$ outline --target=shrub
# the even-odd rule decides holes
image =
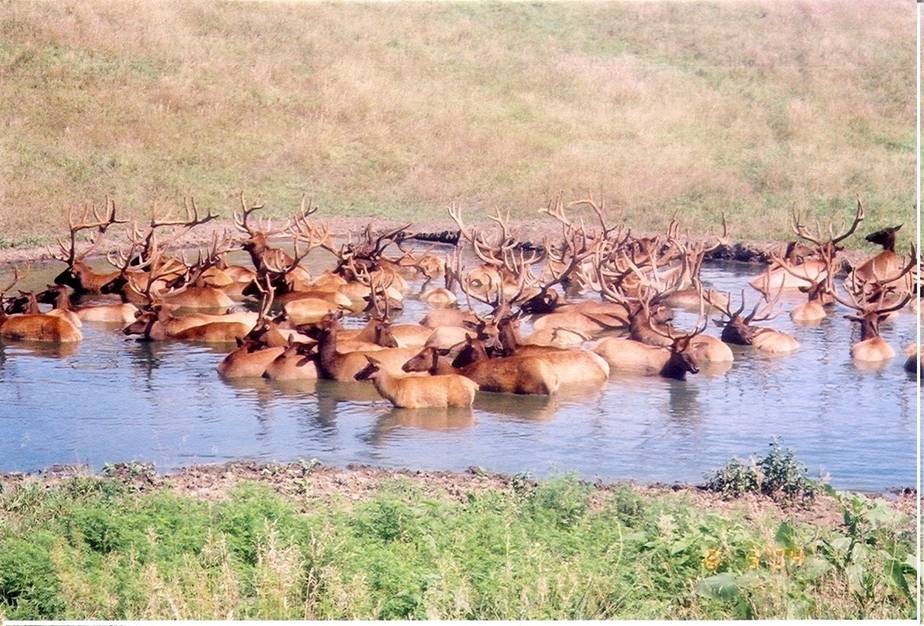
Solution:
[[[764,457],[756,459],[752,457],[750,463],[746,464],[737,458],[733,458],[722,468],[706,478],[705,489],[729,497],[737,497],[745,493],[760,493],[774,498],[795,499],[813,499],[819,489],[819,483],[807,476],[807,468],[796,460],[794,451],[788,448],[783,449],[776,440],[770,443],[770,450]]]

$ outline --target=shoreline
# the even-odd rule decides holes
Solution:
[[[770,258],[770,252],[786,245],[786,241],[762,240],[742,240],[720,246],[705,256],[707,261],[730,261],[755,264],[766,264]],[[333,239],[344,241],[352,234],[360,232],[366,225],[371,224],[374,231],[396,228],[408,222],[376,217],[327,217],[316,219],[318,223],[328,227]],[[13,246],[0,250],[0,265],[41,261],[51,261],[57,249],[57,243],[53,242],[42,246],[29,245],[25,247]],[[228,218],[222,217],[197,227],[185,235],[172,240],[172,248],[190,247],[209,244],[214,233],[224,230],[234,231],[234,222]],[[560,227],[557,222],[549,220],[530,222],[523,220],[511,220],[511,228],[515,236],[524,241],[536,242],[547,236],[556,241],[560,236]],[[411,223],[407,229],[413,233],[426,233],[457,230],[457,226],[449,219],[425,223]],[[842,251],[842,263],[846,271],[870,255],[860,249],[853,248]],[[128,242],[124,234],[106,239],[109,244],[123,245]],[[490,221],[470,224],[482,228],[494,226]],[[96,259],[105,258],[105,254],[93,254],[87,258]],[[712,241],[711,234],[694,241]],[[280,223],[287,218],[273,217],[273,222]],[[426,241],[416,241],[415,245],[428,246]],[[641,232],[640,236],[649,236],[655,233]],[[274,238],[279,244],[284,242],[284,238]],[[451,247],[446,244],[436,244],[442,247]]]
[[[265,484],[282,496],[320,499],[345,498],[351,501],[361,501],[373,497],[383,483],[398,480],[410,481],[429,495],[464,502],[468,493],[492,490],[506,491],[525,484],[534,486],[552,481],[561,475],[535,478],[528,475],[496,473],[474,466],[464,471],[418,470],[407,468],[386,468],[353,463],[342,466],[325,465],[315,459],[290,462],[265,462],[244,459],[232,461],[190,465],[161,473],[155,470],[153,464],[122,462],[108,464],[99,472],[86,465],[52,465],[38,472],[0,472],[0,492],[24,483],[37,483],[47,488],[75,479],[114,480],[126,484],[137,494],[167,489],[179,495],[210,501],[222,501],[236,484],[246,482]],[[834,498],[822,490],[808,503],[782,503],[768,496],[751,493],[729,498],[689,483],[642,483],[631,480],[578,480],[600,497],[627,489],[641,496],[655,498],[672,494],[690,498],[697,506],[720,513],[743,509],[756,514],[771,512],[802,521],[837,525],[840,520],[840,510]],[[897,487],[875,492],[835,490],[839,493],[860,494],[872,500],[880,500],[904,513],[913,514],[917,505],[914,487]]]

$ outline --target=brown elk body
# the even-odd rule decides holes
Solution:
[[[81,341],[82,335],[79,329],[62,317],[43,314],[19,314],[7,316],[0,316],[0,338],[13,341],[30,341],[46,343],[71,343]]]
[[[317,365],[317,354],[313,354],[311,347],[290,342],[283,350],[265,369],[264,376],[270,380],[283,381],[310,380],[319,378],[319,373]]]
[[[470,407],[480,386],[470,378],[455,374],[438,375],[419,377],[396,377],[391,375],[375,357],[367,356],[368,365],[354,376],[358,380],[371,380],[380,395],[388,400],[396,407],[412,409],[434,407]]]
[[[433,375],[458,374],[477,382],[480,391],[532,395],[551,395],[558,391],[560,384],[552,366],[541,358],[533,357],[512,357],[488,358],[482,348],[474,350],[480,354],[459,355],[462,359],[457,363],[450,362],[436,347],[425,348],[404,364],[403,368],[404,372],[428,372]],[[465,349],[471,349],[477,344],[476,340],[469,340]]]
[[[340,325],[338,320],[330,315],[325,317],[313,332],[314,337],[317,341],[318,356],[316,361],[320,378],[345,382],[354,380],[355,375],[366,366],[365,352],[353,352],[345,354],[338,353],[336,347]],[[401,348],[389,348],[373,352],[375,356],[390,373],[396,376],[402,376],[402,365],[417,353],[417,349]]]
[[[285,347],[264,347],[261,343],[251,340],[243,340],[238,348],[227,355],[218,366],[218,373],[226,378],[259,378],[263,376],[268,366],[280,355],[284,352]]]

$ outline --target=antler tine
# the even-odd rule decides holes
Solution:
[[[471,240],[475,254],[485,263],[496,266],[501,266],[504,264],[503,260],[497,258],[497,256],[492,251],[486,252],[482,249],[483,242],[478,238],[472,238]]]
[[[0,297],[4,296],[7,292],[11,289],[21,280],[21,275],[19,266],[13,266],[13,279],[7,286],[0,288]]]
[[[554,209],[552,199],[549,200],[545,209],[540,209],[539,212],[548,214],[551,217],[562,223],[564,231],[570,230],[572,227],[572,223],[568,219],[564,213],[563,191],[560,191],[558,196],[554,203]]]
[[[586,197],[574,201],[568,204],[569,207],[586,206],[590,208],[596,214],[597,218],[600,223],[602,231],[601,237],[606,240],[613,231],[619,226],[614,227],[610,227],[607,223],[605,212],[605,199],[601,199],[601,205],[594,200],[592,193],[588,193]]]
[[[858,226],[865,218],[865,210],[858,194],[857,197],[857,206],[855,215],[850,226],[846,231],[836,237],[831,238],[831,243],[836,244],[852,235],[856,230]],[[833,225],[832,227],[832,233],[833,231]]]
[[[783,290],[782,284],[772,299],[771,299],[765,295],[766,304],[765,307],[760,309],[760,315],[757,316],[760,300],[759,300],[753,311],[745,318],[745,322],[749,323],[752,321],[765,321],[770,320],[776,317],[779,313],[773,314],[772,312],[781,295]]]
[[[498,246],[503,247],[507,245],[513,238],[510,234],[509,228],[510,210],[507,208],[506,215],[502,217],[500,209],[496,207],[494,216],[490,215],[487,217],[501,228],[501,236]]]
[[[78,219],[76,209],[70,208],[67,213],[70,243],[69,248],[64,245],[63,241],[58,241],[64,257],[60,259],[71,265],[91,251],[99,243],[100,237],[111,225],[124,223],[128,220],[118,220],[115,202],[107,196],[105,204],[105,215],[99,213],[99,209],[88,205]],[[77,235],[80,231],[94,229],[98,229],[98,236],[91,248],[81,255],[77,255]],[[91,213],[95,221],[91,221],[90,217]]]
[[[370,256],[379,256],[390,244],[394,242],[396,237],[410,227],[410,223],[401,227],[387,231],[379,236],[375,241]]]
[[[813,287],[826,280],[829,271],[825,271],[825,276],[823,277],[821,271],[813,278],[808,277],[795,271],[789,262],[772,250],[770,253],[770,257],[772,261],[789,274],[796,278],[810,282]]]
[[[240,216],[237,212],[234,212],[233,217],[235,224],[240,230],[254,236],[256,231],[253,231],[248,224],[248,219],[250,214],[265,207],[265,203],[257,205],[252,205],[248,208],[245,199],[245,195],[242,189],[239,194],[240,198],[241,210]]]
[[[307,194],[303,194],[300,204],[299,217],[304,218],[317,212],[318,207],[313,205],[311,200]],[[307,209],[305,205],[307,199],[308,203]]]
[[[799,237],[820,246],[825,245],[818,236],[813,234],[808,231],[806,226],[802,222],[803,216],[797,213],[794,206],[792,212],[793,222],[792,227],[795,234]]]
[[[733,317],[730,308],[731,297],[730,292],[725,292],[725,304],[717,301],[714,302],[709,292],[707,291],[702,292],[703,298],[711,307],[717,309],[722,314],[730,319]],[[743,289],[742,291],[742,299],[743,297]]]
[[[866,302],[862,305],[857,301],[853,293],[847,286],[845,281],[844,287],[850,301],[848,301],[841,298],[836,288],[832,291],[832,295],[837,302],[847,307],[861,312],[865,312],[868,304]]]
[[[463,211],[461,203],[457,203],[453,201],[448,208],[448,213],[450,217],[457,225],[459,227],[460,233],[464,238],[472,242],[474,241],[473,234],[468,232],[462,220],[462,213]]]

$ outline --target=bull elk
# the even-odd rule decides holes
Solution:
[[[829,264],[825,270],[816,277],[810,278],[799,272],[785,259],[774,254],[770,254],[775,265],[801,281],[807,282],[807,285],[799,286],[799,290],[807,295],[807,301],[795,306],[790,313],[792,320],[798,323],[807,324],[813,324],[827,317],[826,307],[833,304],[834,300],[829,289],[829,276],[833,275],[833,267]]]
[[[771,312],[779,294],[761,309],[759,301],[749,314],[742,315],[746,305],[743,289],[741,295],[741,305],[735,310],[731,311],[731,305],[723,306],[716,302],[709,303],[723,314],[722,319],[713,320],[718,327],[722,328],[721,338],[724,343],[740,345],[750,345],[757,349],[770,354],[785,354],[793,352],[799,348],[799,343],[794,337],[771,328],[752,326],[752,322],[768,321],[776,316]]]
[[[820,227],[813,232],[804,223],[803,217],[793,211],[793,230],[798,237],[813,245],[813,254],[818,258],[804,258],[800,264],[791,264],[788,270],[772,264],[769,272],[751,281],[751,286],[766,295],[772,292],[784,289],[810,287],[812,282],[823,279],[827,280],[827,289],[832,291],[833,277],[831,270],[836,267],[836,256],[844,248],[840,244],[854,233],[859,225],[865,218],[865,210],[861,201],[857,197],[857,206],[850,225],[842,229],[836,235],[833,224],[828,224],[828,238],[822,236]]]
[[[401,378],[392,376],[374,356],[366,355],[367,366],[355,374],[355,380],[371,380],[381,396],[389,401],[396,407],[413,409],[435,407],[468,407],[472,405],[475,395],[479,388],[478,384],[469,378],[455,374],[436,375],[423,377],[407,377]]]
[[[101,293],[103,287],[119,275],[118,271],[100,273],[93,270],[85,260],[99,245],[108,229],[114,225],[126,222],[117,218],[115,203],[107,197],[105,212],[101,214],[98,209],[88,207],[79,216],[74,209],[68,211],[69,245],[58,241],[62,256],[55,258],[67,264],[67,268],[55,277],[53,281],[56,284],[70,286],[77,294],[92,293]],[[97,230],[97,235],[88,248],[78,254],[78,235],[82,231]]]
[[[837,302],[857,312],[857,315],[846,315],[845,318],[860,324],[861,340],[851,346],[851,355],[856,361],[871,362],[880,362],[893,358],[896,352],[880,335],[880,324],[888,318],[889,314],[900,310],[910,301],[912,294],[906,293],[896,302],[886,305],[884,295],[872,300],[864,286],[858,289],[847,289],[847,299],[842,298],[836,291],[832,294]],[[906,266],[892,277],[886,278],[886,282],[894,282],[910,271],[916,263],[916,255],[913,247],[910,260]],[[871,293],[881,294],[889,289],[877,284],[878,288]],[[857,281],[855,275],[852,280]]]
[[[594,352],[604,358],[613,370],[651,376],[655,375],[683,381],[688,373],[697,374],[699,370],[699,360],[694,350],[693,339],[705,331],[707,318],[704,313],[704,302],[701,298],[699,315],[694,330],[689,333],[676,334],[671,327],[663,328],[654,322],[650,315],[645,315],[651,332],[663,337],[668,343],[664,346],[658,346],[631,339],[608,337],[597,342],[592,348]],[[641,301],[643,308],[648,309],[650,296]]]

